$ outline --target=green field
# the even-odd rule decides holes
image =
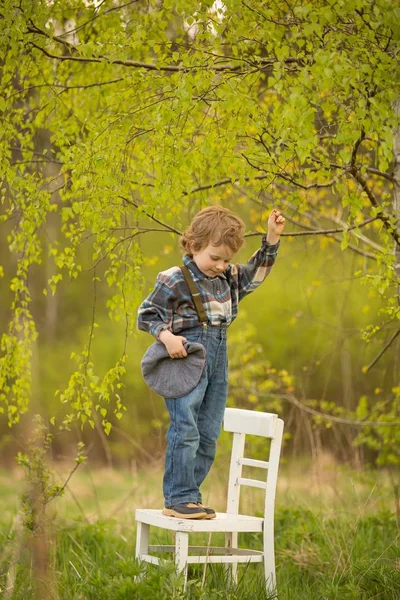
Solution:
[[[66,600],[198,599],[266,599],[262,579],[262,565],[240,567],[238,585],[230,586],[223,569],[208,564],[205,580],[201,570],[194,566],[190,571],[188,588],[184,593],[181,582],[167,561],[161,568],[138,565],[134,559],[135,534],[134,511],[135,507],[157,507],[162,505],[160,465],[155,465],[144,472],[90,469],[86,464],[72,478],[63,497],[50,503],[48,514],[48,545],[51,557],[51,574],[46,588],[35,588],[35,561],[30,550],[33,539],[18,519],[19,499],[24,487],[22,476],[17,472],[0,474],[1,545],[0,583],[2,599],[29,600],[36,597]],[[338,466],[326,456],[313,470],[299,462],[283,466],[280,474],[276,507],[276,553],[279,600],[319,600],[326,599],[349,600],[400,599],[400,556],[397,525],[390,487],[384,474],[360,475]],[[226,469],[225,461],[219,460],[210,476],[204,498],[219,510],[223,510]],[[248,490],[242,510],[260,512],[262,499],[260,490]],[[242,541],[244,545],[260,549],[260,539],[253,535],[246,535]],[[169,542],[169,535],[154,531],[154,540]],[[53,468],[61,482],[64,475],[60,466]],[[216,534],[211,543],[223,543]],[[139,582],[135,578],[140,572],[145,574]]]

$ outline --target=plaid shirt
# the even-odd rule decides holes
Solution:
[[[209,277],[202,273],[193,260],[187,254],[183,258],[183,262],[189,269],[199,292],[210,325],[228,327],[237,316],[239,302],[247,295],[256,289],[269,274],[277,256],[279,244],[270,245],[264,235],[261,248],[255,252],[246,264],[231,265],[222,273],[215,277]],[[200,325],[199,319],[187,284],[180,268],[175,266],[158,274],[155,288],[139,307],[138,312],[138,328],[148,332],[157,339],[161,331],[167,329],[176,334],[182,331]]]

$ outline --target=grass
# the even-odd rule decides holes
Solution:
[[[383,474],[360,475],[342,468],[325,458],[317,469],[310,470],[307,465],[299,462],[282,466],[276,504],[276,553],[279,600],[400,600],[400,558],[398,530],[388,485]],[[167,560],[161,567],[139,565],[134,559],[135,533],[134,508],[138,506],[161,506],[161,471],[157,465],[143,473],[129,473],[125,471],[91,470],[86,466],[74,475],[63,498],[55,501],[57,514],[52,517],[52,557],[53,573],[48,598],[66,600],[172,600],[189,599],[267,600],[262,579],[262,565],[240,566],[238,585],[230,585],[221,565],[208,565],[204,585],[201,568],[190,568],[188,589],[184,593],[181,580]],[[0,473],[0,597],[10,600],[30,600],[39,596],[32,586],[31,568],[32,558],[25,531],[16,525],[18,498],[24,484],[18,472],[12,476]],[[204,493],[219,510],[223,510],[226,467],[223,460],[218,460]],[[261,507],[261,491],[250,489],[244,509],[259,512]],[[242,543],[254,548],[261,548],[261,539],[254,535],[244,535]],[[171,542],[170,534],[155,531],[153,541]],[[218,544],[224,541],[214,533],[212,543]]]

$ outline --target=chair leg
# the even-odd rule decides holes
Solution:
[[[149,550],[149,535],[150,525],[146,524],[139,521],[137,524],[136,549],[135,557],[141,560],[142,555],[148,554]]]
[[[185,532],[181,532],[177,531],[175,538],[175,561],[176,569],[178,573],[184,572],[184,589],[186,589],[187,581],[187,562],[188,556],[189,538],[189,534]]]
[[[149,533],[150,525],[146,524],[139,521],[137,524],[136,547],[135,554],[136,559],[142,562],[142,556],[149,553]],[[144,574],[142,573],[135,577],[135,581],[140,582],[143,578]]]
[[[227,548],[238,548],[238,534],[235,532],[229,532],[225,534],[225,543]],[[226,569],[229,571],[232,583],[237,583],[238,577],[238,563],[234,563],[226,565]]]
[[[270,593],[276,593],[276,585],[275,562],[274,539],[274,535],[273,526],[268,528],[268,524],[265,521],[264,526],[264,560],[265,578],[267,591]]]

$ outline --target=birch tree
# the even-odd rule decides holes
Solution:
[[[280,207],[293,227],[286,235],[324,236],[339,242],[344,252],[354,252],[366,259],[368,265],[361,273],[386,301],[382,322],[391,322],[390,334],[384,341],[385,351],[392,352],[399,330],[399,141],[394,135],[399,126],[398,110],[400,7],[390,0],[321,0],[294,2],[160,0],[104,1],[37,0],[3,1],[0,13],[1,91],[1,228],[16,265],[10,280],[10,320],[1,338],[0,381],[0,408],[12,425],[29,406],[32,350],[38,328],[32,316],[29,278],[33,265],[51,260],[45,295],[57,294],[57,287],[65,278],[73,282],[90,269],[94,287],[104,282],[110,289],[107,303],[110,319],[126,322],[126,337],[134,331],[136,307],[141,294],[143,256],[139,239],[149,231],[180,232],[184,207],[193,212],[222,193],[228,199],[251,196],[263,215],[273,204]],[[125,368],[126,350],[122,342],[120,360],[101,378],[91,358],[97,306],[93,306],[87,345],[75,352],[76,369],[59,398],[70,408],[62,426],[67,427],[76,419],[94,426],[93,413],[99,412],[106,432],[111,428],[108,409],[119,419],[124,409],[117,391]],[[393,390],[389,404],[380,409],[376,419],[396,419],[400,387]],[[91,265],[82,264],[82,247],[90,251]],[[382,334],[377,325],[364,332],[364,338]],[[59,233],[48,240],[46,230],[56,222]]]

